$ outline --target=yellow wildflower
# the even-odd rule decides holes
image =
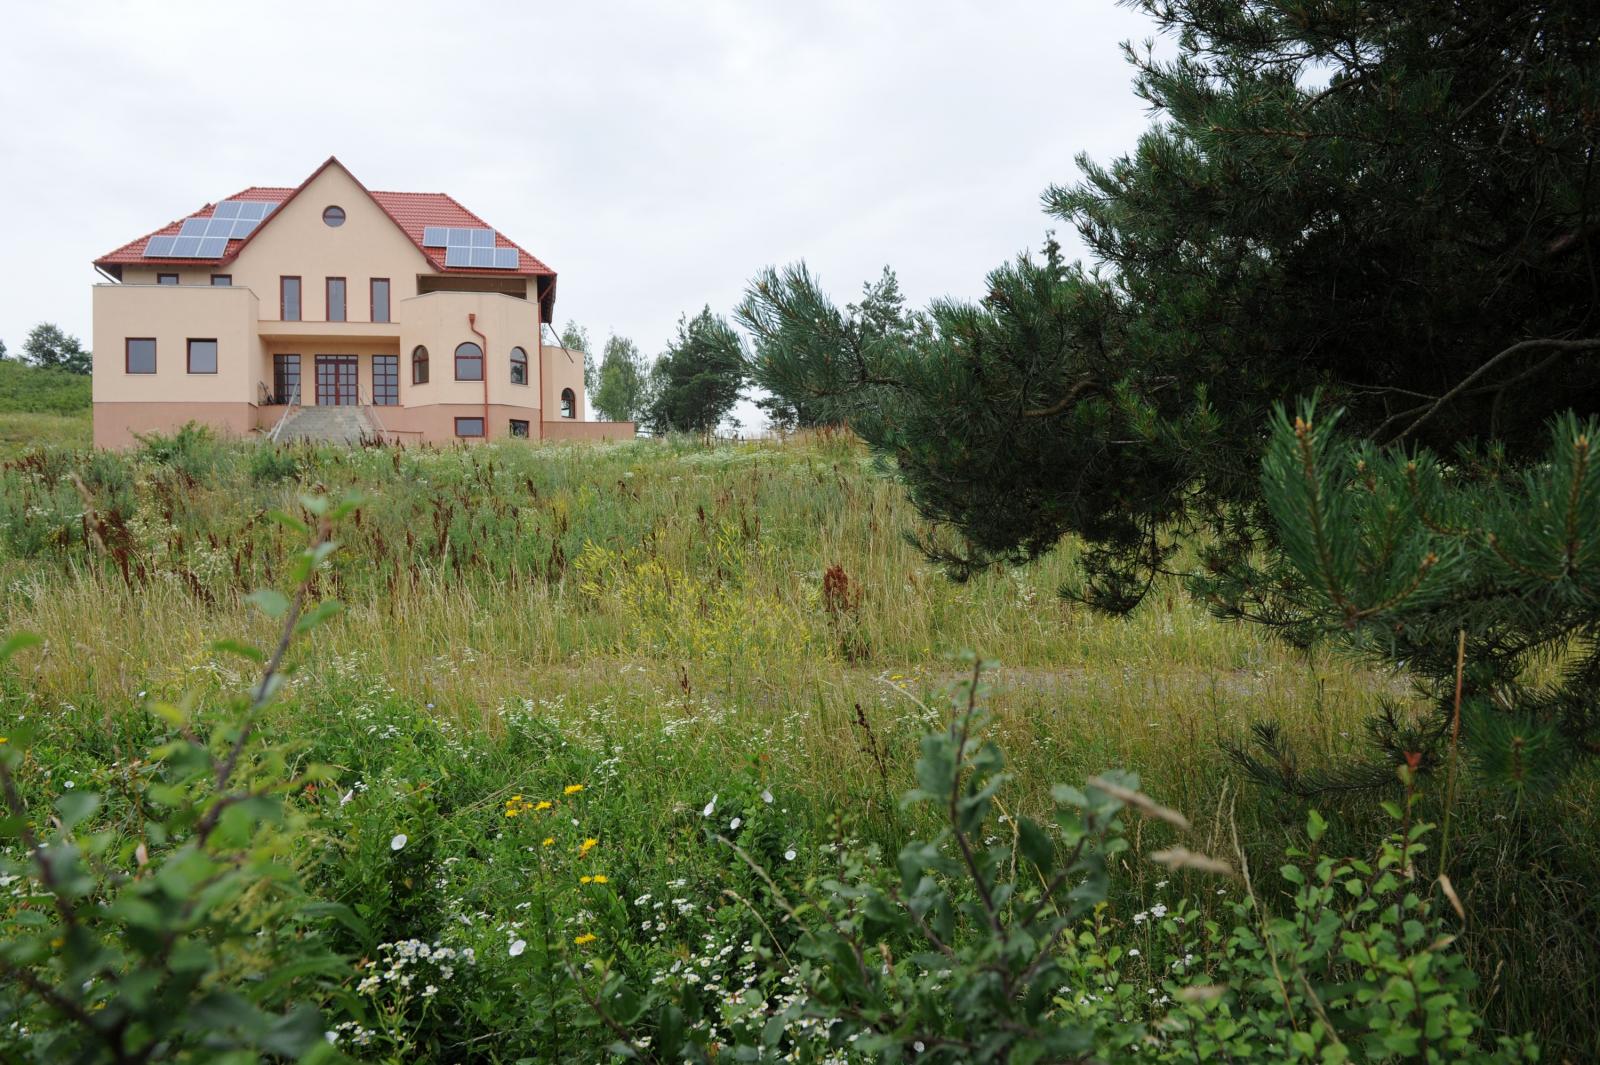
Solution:
[[[591,933],[585,933],[579,935],[574,938],[574,944],[581,946],[595,941],[598,937]]]
[[[553,845],[555,841],[554,837],[547,837],[542,841],[542,845],[547,847]]]
[[[579,853],[580,857],[584,856],[597,845],[598,840],[593,837],[584,839],[580,847]]]
[[[585,789],[583,784],[575,784],[564,787],[564,795],[571,795],[580,792]]]
[[[551,808],[553,804],[547,800],[542,800],[536,804],[533,808],[536,811],[546,810]]]
[[[598,875],[595,875],[591,878],[593,883],[598,884],[604,884],[608,883],[608,877],[602,873]]]
[[[580,877],[580,884],[587,884],[591,883],[594,879],[594,877],[589,875],[585,875]]]

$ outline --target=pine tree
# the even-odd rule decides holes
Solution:
[[[651,371],[654,396],[648,420],[654,432],[693,432],[708,436],[723,422],[739,399],[744,381],[745,355],[739,335],[707,306],[695,318],[680,317],[677,338]]]
[[[1065,535],[1079,537],[1082,580],[1071,592],[1104,609],[1130,610],[1174,563],[1179,542],[1204,544],[1198,568],[1182,574],[1219,614],[1263,622],[1299,639],[1332,629],[1413,670],[1452,703],[1457,633],[1466,631],[1475,709],[1494,693],[1502,752],[1542,746],[1504,723],[1545,722],[1550,747],[1592,754],[1589,646],[1600,622],[1578,577],[1552,578],[1551,543],[1523,543],[1513,531],[1534,526],[1559,539],[1543,510],[1574,425],[1600,413],[1600,78],[1600,7],[1583,1],[1346,0],[1323,4],[1142,0],[1177,52],[1170,60],[1129,47],[1137,91],[1159,116],[1131,153],[1104,166],[1082,157],[1083,182],[1047,190],[1046,210],[1077,229],[1093,263],[1068,264],[1053,241],[990,273],[983,301],[933,303],[927,331],[871,343],[857,335],[803,267],[758,276],[740,312],[780,393],[812,396],[890,457],[931,530],[923,547],[956,575],[1053,551]],[[1310,497],[1284,480],[1281,438],[1266,431],[1274,405],[1319,392],[1368,472],[1334,466],[1323,500],[1345,506],[1344,521],[1319,526],[1328,557],[1306,555]],[[1438,513],[1459,515],[1457,537],[1388,544],[1395,518],[1378,506],[1357,506],[1340,478],[1376,477],[1375,495],[1400,507],[1397,486],[1411,462],[1439,470]],[[1576,643],[1577,674],[1555,687],[1533,687],[1527,667]],[[1392,749],[1424,742],[1392,718],[1374,731]],[[1523,567],[1555,583],[1537,594],[1493,568]],[[1586,510],[1560,510],[1587,537]],[[1414,588],[1425,547],[1439,556]],[[1359,576],[1364,594],[1334,591]]]

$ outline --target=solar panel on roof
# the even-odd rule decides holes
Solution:
[[[209,223],[204,235],[208,237],[229,237],[235,224],[235,220],[213,217]]]
[[[225,254],[228,237],[224,236],[208,236],[200,241],[200,246],[196,254],[201,258],[219,258]]]
[[[218,203],[213,213],[213,218],[226,218],[231,219],[239,217],[241,202],[229,200]]]
[[[190,218],[183,222],[180,231],[180,235],[186,237],[197,237],[204,236],[209,223],[209,219],[199,218]]]
[[[240,218],[232,219],[230,235],[232,239],[241,239],[248,236],[259,223],[254,220]]]
[[[424,226],[423,247],[446,247],[448,243],[448,227],[436,226]]]
[[[493,230],[485,229],[472,229],[468,231],[471,235],[471,242],[474,247],[486,247],[493,248],[495,241],[495,236]]]
[[[470,247],[456,246],[447,247],[445,265],[449,267],[463,267],[470,266],[471,251]]]
[[[189,258],[196,257],[202,239],[195,236],[186,236],[180,235],[175,239],[171,257]]]
[[[149,240],[143,253],[144,257],[170,257],[175,237],[169,236],[154,236]]]
[[[519,255],[516,248],[495,248],[495,267],[502,269],[516,269],[519,265]]]

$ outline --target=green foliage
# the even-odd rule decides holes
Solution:
[[[1284,552],[1231,594],[1278,603],[1273,621],[1299,634],[1330,634],[1373,656],[1405,661],[1433,699],[1435,718],[1408,744],[1387,744],[1391,768],[1405,760],[1407,745],[1424,767],[1439,764],[1443,742],[1459,730],[1487,783],[1519,793],[1548,791],[1600,738],[1595,682],[1600,676],[1600,650],[1588,636],[1600,622],[1600,466],[1591,454],[1600,421],[1565,415],[1552,422],[1544,461],[1513,467],[1500,449],[1479,455],[1463,448],[1450,463],[1425,450],[1384,449],[1342,433],[1339,413],[1324,416],[1307,400],[1293,419],[1279,409],[1263,468],[1264,494]],[[1455,726],[1458,669],[1461,673],[1461,727]],[[1544,667],[1554,658],[1562,668],[1553,678]]]
[[[885,383],[915,337],[925,338],[930,323],[924,315],[906,312],[895,274],[886,266],[878,282],[864,285],[862,300],[840,311],[833,305],[803,263],[780,271],[769,268],[756,278],[734,316],[755,338],[748,369],[751,381],[767,392],[756,404],[766,411],[773,428],[788,429],[843,423],[853,415],[860,421],[872,413],[866,390]]]
[[[249,1061],[264,1056],[304,1058],[330,1057],[319,1012],[308,1000],[326,997],[326,982],[343,974],[345,961],[325,948],[314,929],[332,917],[352,919],[342,907],[315,901],[300,888],[293,862],[293,844],[306,825],[284,796],[323,776],[321,768],[300,765],[294,746],[256,742],[256,721],[282,684],[289,642],[330,614],[335,603],[308,604],[308,589],[334,549],[330,528],[354,506],[306,498],[316,529],[288,515],[280,518],[311,540],[288,567],[294,595],[262,590],[255,602],[283,628],[271,651],[230,640],[217,645],[262,670],[249,695],[235,698],[209,727],[192,706],[153,702],[148,710],[165,724],[150,754],[125,766],[113,797],[61,782],[49,817],[40,811],[40,791],[57,787],[29,756],[30,730],[23,728],[0,744],[0,788],[8,815],[0,823],[0,880],[27,884],[26,900],[0,921],[0,1021],[6,1025],[7,1054],[43,1062]],[[15,637],[0,649],[0,665],[28,642]]]
[[[563,328],[559,338],[563,347],[583,353],[583,387],[586,393],[592,393],[596,384],[594,373],[590,339],[587,331],[574,320],[569,319]]]
[[[692,432],[707,436],[721,424],[739,399],[744,380],[744,349],[736,332],[707,306],[695,318],[680,317],[677,337],[653,367],[651,375],[652,405],[648,420],[653,432]]]
[[[1229,929],[1184,901],[1152,906],[1118,929],[1105,920],[1110,869],[1129,848],[1124,814],[1134,813],[1187,831],[1188,821],[1139,792],[1135,776],[1113,773],[1091,779],[1084,789],[1058,785],[1049,821],[1009,814],[995,822],[998,797],[1008,779],[999,748],[982,739],[981,667],[955,688],[950,727],[925,736],[908,805],[930,804],[945,821],[938,837],[905,845],[891,872],[875,851],[845,852],[833,871],[786,890],[741,847],[718,835],[754,869],[786,922],[751,934],[744,948],[755,969],[742,994],[716,998],[701,992],[699,973],[642,987],[606,967],[579,993],[614,1034],[613,1053],[642,1061],[713,1061],[728,1047],[741,1061],[846,1061],[1017,1062],[1144,1059],[1167,1062],[1514,1062],[1539,1060],[1529,1038],[1490,1040],[1470,998],[1477,980],[1452,945],[1438,902],[1416,873],[1430,826],[1412,823],[1410,787],[1398,832],[1382,842],[1374,861],[1318,855],[1328,823],[1313,811],[1308,826],[1311,852],[1293,850],[1280,875],[1295,891],[1288,916],[1264,914],[1245,873],[1245,896],[1227,907],[1236,923]],[[1178,846],[1152,856],[1171,867],[1233,877],[1228,865]]]
[[[851,424],[896,463],[922,513],[960,535],[929,546],[957,570],[1049,552],[1068,533],[1085,540],[1083,595],[1111,609],[1130,609],[1189,532],[1207,534],[1213,570],[1236,564],[1272,538],[1255,473],[1272,404],[1319,387],[1346,410],[1349,431],[1382,443],[1404,438],[1447,450],[1462,438],[1500,439],[1513,463],[1535,454],[1545,419],[1570,406],[1585,414],[1600,408],[1600,363],[1593,358],[1592,189],[1584,177],[1592,147],[1600,16],[1591,4],[1480,5],[1465,14],[1457,4],[1224,5],[1149,0],[1141,5],[1174,42],[1171,60],[1130,49],[1138,91],[1160,117],[1130,154],[1102,167],[1084,159],[1085,182],[1048,191],[1046,208],[1078,229],[1096,269],[1063,265],[1053,246],[994,272],[981,304],[934,304],[932,340],[876,350],[856,345],[795,277],[775,295],[770,274],[755,279],[750,296],[773,321],[752,326],[798,357],[782,375],[826,397],[849,383]]]
[[[88,411],[91,406],[90,381],[86,375],[55,367],[40,367],[9,359],[0,359],[0,412],[23,412],[69,414]]]
[[[626,337],[612,336],[607,341],[591,398],[594,410],[607,420],[641,422],[647,417],[651,401],[648,390],[650,368],[634,342]]]
[[[50,323],[41,323],[30,331],[23,345],[23,358],[35,367],[59,369],[77,375],[90,375],[92,368],[92,354],[84,349],[79,339],[63,332],[58,326]]]

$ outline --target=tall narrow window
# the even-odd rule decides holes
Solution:
[[[231,274],[212,274],[210,277],[210,284],[214,287],[231,287]]]
[[[521,346],[512,347],[510,354],[510,383],[518,385],[526,385],[528,381],[528,359],[525,351]]]
[[[568,419],[575,418],[575,393],[571,388],[562,389],[560,400],[560,417]]]
[[[156,340],[152,338],[127,338],[125,349],[125,371],[129,374],[156,374]]]
[[[390,314],[390,283],[388,278],[372,278],[370,283],[371,301],[371,321],[377,323],[386,323],[391,321]]]
[[[484,420],[480,417],[458,417],[454,419],[456,437],[473,438],[483,437],[484,433]]]
[[[373,355],[372,360],[372,371],[373,379],[372,392],[374,405],[392,406],[398,405],[399,355]]]
[[[455,379],[459,381],[483,381],[483,351],[476,343],[466,342],[459,345],[455,352]]]
[[[179,275],[175,273],[157,273],[157,285],[179,285]]]
[[[201,339],[191,338],[187,341],[188,347],[187,372],[191,374],[214,374],[218,372],[218,341],[214,338]]]
[[[300,390],[301,376],[301,358],[299,354],[274,354],[274,401],[280,405],[301,400]]]
[[[412,377],[414,385],[427,384],[429,379],[429,356],[426,347],[418,345],[414,350],[412,356]]]
[[[326,315],[325,320],[331,322],[342,322],[347,320],[346,311],[346,279],[342,277],[328,277],[326,281]]]
[[[280,320],[285,321],[300,321],[302,316],[301,299],[301,278],[297,276],[281,276],[280,281]]]

